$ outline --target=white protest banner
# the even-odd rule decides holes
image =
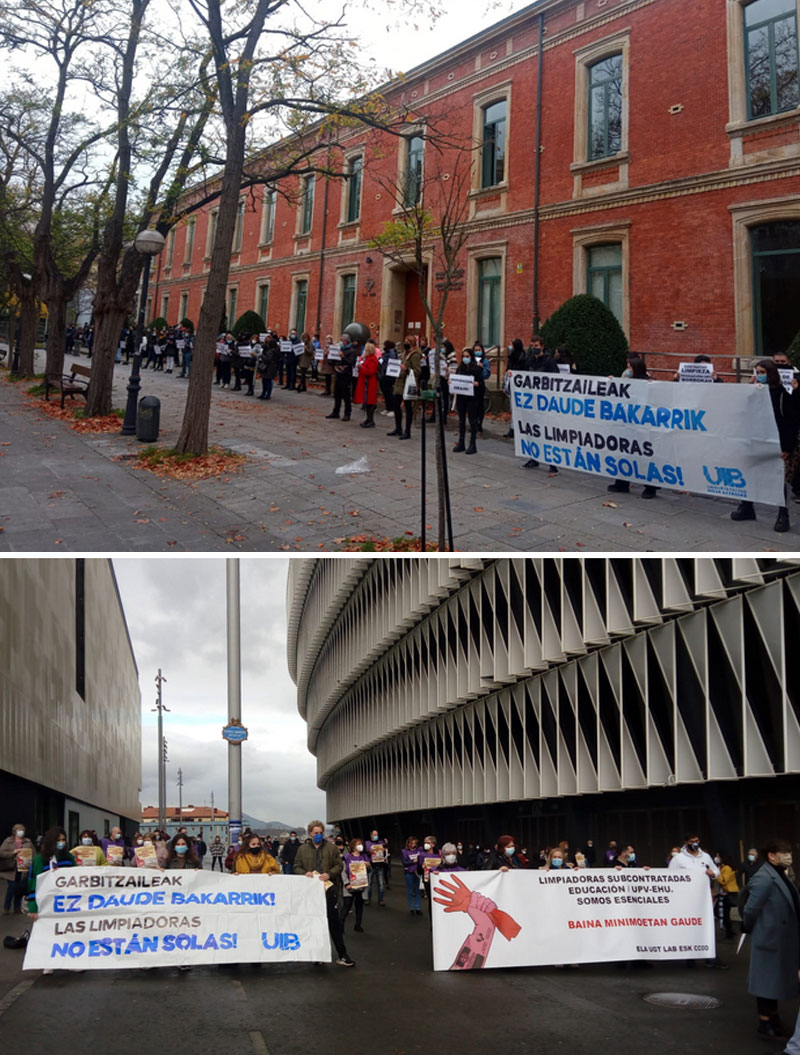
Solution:
[[[341,361],[341,342],[334,343],[336,344],[331,344],[328,348],[328,361]]]
[[[386,364],[385,377],[395,378],[400,375],[400,359],[389,359]]]
[[[713,364],[702,362],[682,362],[679,366],[679,378],[680,382],[694,382],[709,383],[713,382]]]
[[[451,394],[471,397],[476,394],[475,379],[472,375],[466,375],[452,374],[449,379],[449,390]]]
[[[715,956],[713,906],[707,879],[702,874],[638,869],[615,869],[522,870],[483,872],[435,872],[431,874],[434,970],[446,970],[639,960],[710,958]]]
[[[110,969],[216,963],[330,961],[330,945],[323,882],[300,876],[216,875],[198,870],[161,871],[109,867],[94,869],[61,869],[37,877],[36,899],[39,912],[27,948],[23,969]]]
[[[511,403],[516,455],[564,468],[575,469],[608,478],[782,506],[784,470],[769,390],[762,385],[700,385],[515,371],[511,381]]]

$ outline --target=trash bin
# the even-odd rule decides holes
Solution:
[[[158,441],[160,421],[160,400],[154,396],[146,396],[139,400],[136,433],[137,439],[144,442],[153,442]]]

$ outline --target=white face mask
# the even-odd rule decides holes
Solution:
[[[25,833],[25,829],[18,829],[15,831],[15,835],[19,838],[20,838],[24,837]]]
[[[153,845],[152,840],[144,840],[144,845],[151,846]]]
[[[429,842],[424,844],[424,848],[427,852],[428,851],[432,850],[432,846]]]
[[[92,846],[93,844],[93,840],[89,837],[86,837],[82,838],[81,842],[83,846]]]
[[[357,844],[356,848],[356,852],[360,854],[364,852],[364,848],[363,844]]]
[[[446,863],[451,864],[455,863],[458,857],[454,854],[447,854],[444,859]]]

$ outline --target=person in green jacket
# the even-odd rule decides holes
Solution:
[[[29,874],[28,885],[28,914],[33,921],[37,918],[38,910],[35,898],[37,877],[42,873],[66,867],[74,867],[76,863],[75,859],[67,847],[67,836],[63,828],[55,827],[48,830],[43,837],[40,851],[34,855]]]
[[[307,830],[310,838],[297,850],[293,870],[295,875],[303,876],[325,884],[326,907],[329,932],[337,953],[337,965],[350,967],[355,965],[353,960],[349,957],[343,940],[342,927],[337,907],[337,886],[341,881],[343,866],[342,856],[336,846],[324,837],[325,825],[320,821],[316,820],[309,823]]]

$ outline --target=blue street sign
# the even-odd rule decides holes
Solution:
[[[248,732],[247,728],[236,724],[229,724],[223,728],[222,734],[223,738],[233,743],[240,743],[248,739]]]

